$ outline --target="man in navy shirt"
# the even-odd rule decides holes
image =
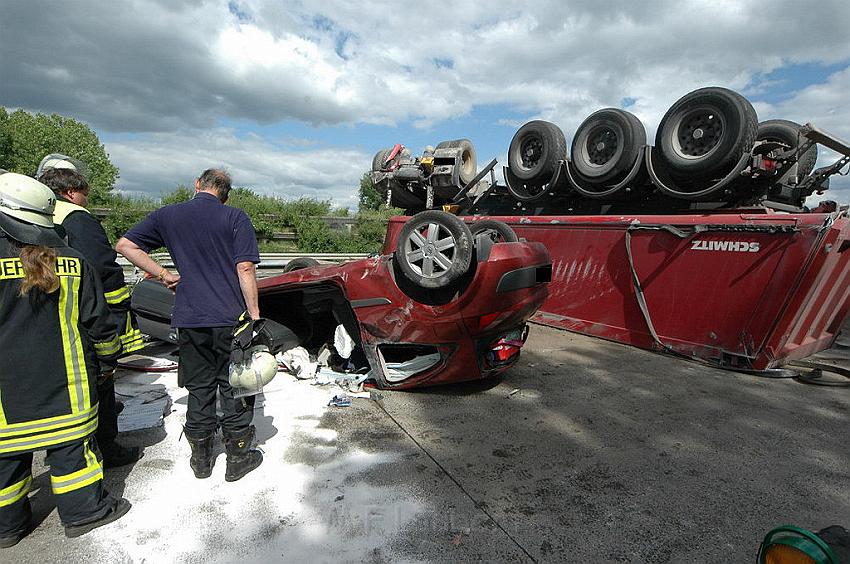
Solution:
[[[131,262],[176,291],[172,326],[179,329],[180,359],[177,384],[189,390],[185,432],[192,449],[190,465],[197,478],[210,477],[212,468],[212,443],[217,424],[221,426],[227,457],[226,481],[236,481],[261,464],[263,454],[251,447],[255,428],[250,425],[253,417],[254,396],[235,399],[228,378],[232,331],[241,313],[246,310],[252,319],[259,319],[255,264],[260,261],[255,232],[245,211],[224,205],[232,185],[229,175],[222,170],[208,169],[195,181],[195,195],[192,200],[163,207],[153,212],[126,233],[115,248]],[[175,275],[155,262],[147,253],[161,247],[168,249],[179,272]],[[222,418],[216,421],[216,393],[221,395]]]

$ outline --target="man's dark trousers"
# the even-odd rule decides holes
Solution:
[[[228,369],[231,349],[232,327],[214,327],[210,328],[179,328],[179,385],[186,388],[189,392],[185,431],[188,437],[205,437],[215,432],[217,423],[216,410],[217,392],[221,398],[221,407],[223,414],[219,422],[224,433],[235,434],[245,430],[252,422],[255,397],[233,398],[233,390],[228,381]]]

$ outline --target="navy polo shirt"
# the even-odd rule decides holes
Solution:
[[[184,328],[232,326],[246,308],[236,272],[236,264],[242,262],[260,263],[255,231],[246,213],[240,209],[224,205],[214,194],[198,191],[192,200],[163,207],[153,212],[123,235],[146,252],[163,247],[168,249],[182,279],[177,286],[172,321],[172,327]]]

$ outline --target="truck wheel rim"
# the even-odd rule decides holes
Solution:
[[[544,149],[542,138],[536,135],[529,135],[522,143],[520,149],[520,157],[523,167],[530,170],[536,166],[542,157]]]
[[[672,130],[674,136],[672,140],[672,147],[677,156],[687,159],[700,159],[714,151],[722,140],[726,124],[721,112],[712,107],[702,107],[681,114],[673,125]]]
[[[412,270],[418,275],[428,278],[438,278],[446,274],[450,269],[453,263],[456,245],[455,239],[448,229],[436,223],[431,222],[421,228],[413,229],[405,245],[405,257]]]
[[[606,127],[601,127],[591,132],[588,138],[585,148],[587,159],[589,163],[597,166],[601,166],[607,163],[616,155],[619,145],[619,140],[617,134],[613,129]]]

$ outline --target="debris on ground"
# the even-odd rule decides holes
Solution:
[[[177,362],[173,359],[137,354],[133,354],[120,359],[118,363],[118,367],[128,370],[132,370],[144,372],[165,372],[177,369]]]
[[[327,406],[342,407],[350,407],[352,402],[351,398],[345,394],[338,394],[333,396],[329,402]]]
[[[307,380],[315,377],[318,367],[318,363],[311,361],[309,352],[300,346],[277,354],[277,361],[284,366],[288,371],[298,379]]]
[[[143,373],[120,374],[115,383],[116,394],[123,404],[123,408],[118,417],[118,429],[120,433],[154,428],[163,426],[163,418],[171,413],[172,402],[168,391],[164,386],[151,383],[150,376]]]

